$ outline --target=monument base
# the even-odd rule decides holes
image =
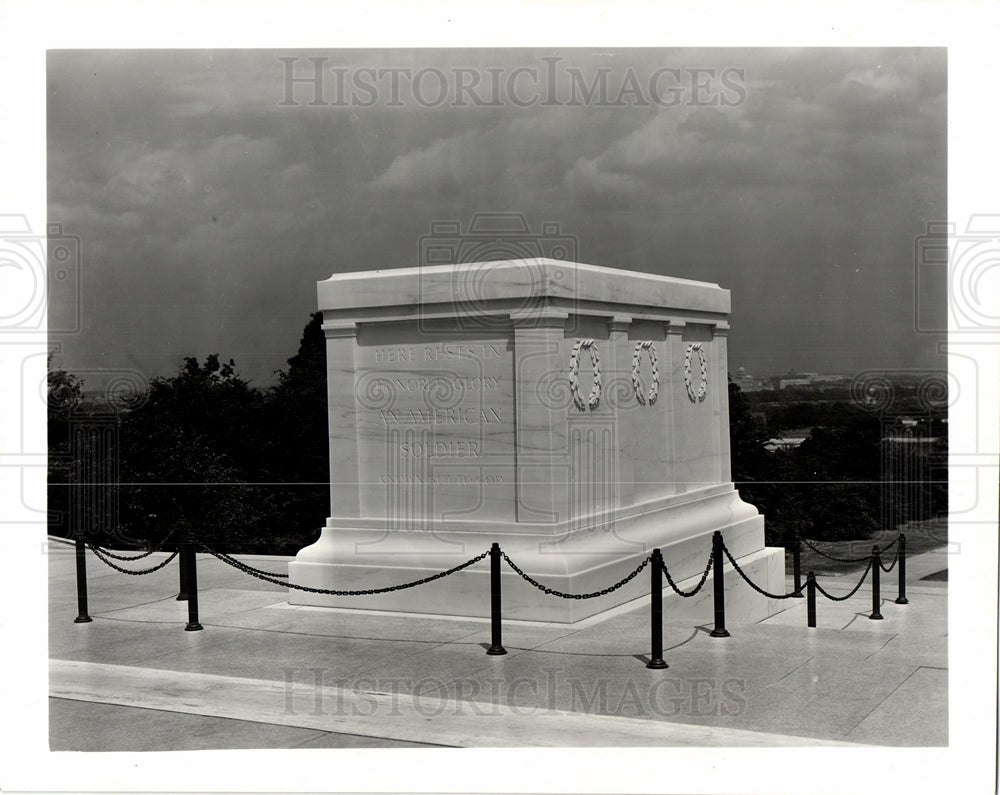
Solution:
[[[764,547],[764,520],[754,507],[742,502],[731,484],[722,484],[666,499],[563,525],[448,523],[438,528],[386,529],[384,520],[330,519],[317,542],[301,551],[289,565],[290,581],[311,588],[346,590],[375,589],[421,579],[456,566],[484,552],[495,541],[516,565],[547,588],[568,593],[588,593],[605,589],[627,576],[658,546],[675,584],[702,574],[711,552],[713,531],[721,531],[727,547],[753,581],[770,592],[784,592],[784,550]],[[291,604],[478,617],[490,616],[489,558],[459,572],[420,586],[375,595],[339,596],[289,590]],[[566,599],[540,591],[502,562],[503,617],[513,619],[572,623],[649,594],[649,567],[614,592],[590,599]],[[778,612],[779,602],[761,597],[744,584],[726,563],[727,621],[756,621]],[[685,612],[712,621],[711,581],[695,598],[679,600]],[[669,621],[672,605],[664,612]]]

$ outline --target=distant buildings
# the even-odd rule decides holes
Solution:
[[[770,438],[764,446],[767,451],[774,452],[780,450],[789,450],[799,447],[811,434],[810,429],[791,429],[782,432],[777,436]]]
[[[916,418],[908,416],[902,416],[883,420],[883,441],[895,444],[926,445],[934,445],[940,441],[942,433],[947,433],[947,419],[938,420],[937,426],[930,418]]]
[[[774,390],[773,379],[769,378],[755,378],[747,372],[745,368],[741,366],[734,377],[733,382],[737,384],[743,392],[752,392]]]
[[[789,387],[804,388],[815,388],[842,387],[847,385],[848,377],[840,375],[826,375],[810,372],[797,373],[793,367],[787,374],[778,378],[778,389],[782,390]]]
[[[799,373],[793,369],[783,375],[777,376],[755,377],[749,373],[741,366],[731,380],[740,387],[743,392],[753,392],[782,390],[790,387],[810,389],[841,388],[848,386],[849,378],[842,375],[827,375],[810,372]]]

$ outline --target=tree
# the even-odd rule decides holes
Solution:
[[[272,431],[267,463],[270,470],[280,474],[280,479],[291,482],[329,484],[329,455],[327,421],[327,390],[325,336],[322,330],[322,313],[316,312],[304,328],[297,354],[288,360],[288,370],[277,372],[277,382],[267,395],[267,426]]]
[[[122,424],[122,475],[127,486],[123,489],[123,526],[129,536],[155,541],[170,528],[182,533],[192,531],[208,543],[232,549],[239,548],[246,541],[254,542],[260,516],[255,510],[251,484],[260,473],[258,417],[264,396],[239,375],[232,360],[222,365],[217,354],[212,354],[201,365],[195,358],[186,358],[176,377],[155,379],[133,409],[125,412]]]
[[[71,443],[71,430],[74,417],[79,413],[83,398],[83,380],[54,365],[54,350],[47,357],[47,422],[48,444],[48,480],[47,484],[48,508],[51,518],[49,532],[57,535],[68,536],[70,531],[69,509],[70,505],[69,491],[72,474]]]
[[[805,505],[795,483],[797,476],[794,458],[788,451],[768,451],[766,445],[770,437],[767,424],[759,419],[746,396],[737,384],[729,382],[731,464],[733,480],[743,500],[757,507],[765,517],[765,539],[768,544],[785,544],[793,533],[803,531],[809,524]]]
[[[292,553],[311,541],[329,513],[329,444],[327,410],[326,341],[322,327],[322,313],[313,313],[304,329],[296,355],[288,359],[288,370],[278,372],[277,384],[267,393],[263,416],[267,440],[262,451],[268,479],[281,484],[269,491],[270,512],[273,517],[271,528],[273,544]]]
[[[733,478],[743,499],[755,505],[765,515],[766,542],[785,544],[795,532],[804,537],[827,540],[867,539],[880,527],[882,512],[882,429],[878,417],[846,403],[804,405],[799,403],[781,405],[775,410],[779,427],[799,427],[809,419],[814,420],[809,437],[796,449],[771,451],[766,450],[767,426],[755,418],[745,397],[737,385],[730,383],[730,416]]]
[[[122,431],[124,480],[130,484],[123,491],[123,521],[130,536],[156,541],[170,528],[193,533],[219,551],[293,553],[311,541],[328,513],[329,477],[326,395],[325,337],[321,329],[322,317],[317,312],[304,329],[297,354],[288,360],[288,369],[277,373],[277,383],[266,392],[252,386],[240,376],[232,359],[223,364],[215,353],[202,362],[189,357],[174,377],[154,379],[145,395],[125,414]]]
[[[766,472],[769,462],[769,455],[765,446],[770,437],[767,426],[753,412],[750,404],[738,384],[730,381],[728,387],[729,395],[730,441],[732,478],[735,483],[751,482],[760,479]]]

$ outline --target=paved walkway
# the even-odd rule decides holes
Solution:
[[[207,556],[198,556],[202,632],[184,632],[187,604],[177,601],[177,565],[140,578],[117,573],[87,554],[91,623],[77,625],[73,549],[54,542],[50,557],[50,743],[52,750],[166,750],[189,749],[441,746],[804,746],[854,744],[902,746],[947,746],[947,581],[922,579],[947,569],[946,549],[907,560],[907,605],[895,605],[896,572],[883,576],[882,621],[870,621],[871,592],[867,584],[848,602],[818,601],[818,628],[807,629],[805,599],[785,600],[785,611],[757,624],[730,626],[731,638],[710,638],[711,614],[702,625],[670,619],[670,600],[665,598],[665,671],[644,668],[650,638],[647,598],[576,625],[505,622],[505,656],[488,656],[488,621],[290,606],[284,590],[250,577]],[[847,594],[860,574],[820,579],[831,594]],[[240,558],[263,569],[282,572],[286,558]],[[144,567],[165,557],[159,553],[128,567]]]

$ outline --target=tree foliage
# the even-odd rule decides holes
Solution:
[[[270,390],[258,389],[240,375],[234,360],[224,361],[215,353],[201,361],[188,356],[174,376],[153,379],[146,390],[121,407],[117,429],[118,449],[101,453],[117,456],[120,486],[115,494],[120,511],[115,528],[92,522],[88,537],[100,544],[142,545],[158,542],[170,528],[181,535],[190,533],[221,551],[294,552],[314,539],[328,512],[329,483],[325,375],[325,344],[318,312],[305,328],[299,348]],[[71,425],[94,419],[84,402],[81,381],[49,364],[49,408],[52,496],[57,507],[66,508],[67,483],[74,478],[64,462],[71,457],[68,438]]]
[[[782,544],[795,533],[807,538],[827,540],[866,539],[887,524],[897,525],[908,520],[929,518],[946,510],[946,485],[935,481],[933,462],[946,458],[946,441],[931,445],[898,445],[886,439],[887,418],[849,403],[826,401],[814,405],[780,404],[772,416],[780,427],[810,427],[809,435],[797,448],[769,451],[765,446],[769,436],[779,430],[761,420],[737,385],[730,383],[730,420],[733,478],[743,499],[758,507],[764,515],[768,543]],[[923,473],[919,480],[898,485],[887,481],[899,472]],[[813,420],[815,424],[802,426],[806,420]]]
[[[70,535],[69,506],[70,502],[69,487],[72,477],[71,434],[72,418],[79,412],[83,397],[83,381],[54,364],[54,352],[49,353],[47,363],[47,425],[49,461],[47,494],[50,519],[50,531],[63,535]]]
[[[258,389],[241,376],[234,361],[212,354],[203,360],[187,358],[174,376],[154,379],[145,392],[117,408],[117,448],[119,518],[114,528],[92,520],[97,542],[138,546],[158,541],[169,529],[193,534],[221,551],[293,553],[313,540],[329,510],[329,476],[325,345],[321,314],[315,313],[304,328],[298,350],[269,390]],[[776,403],[767,417],[731,382],[729,386],[732,477],[743,498],[763,511],[768,542],[780,544],[793,533],[826,540],[867,538],[888,519],[894,523],[930,517],[946,510],[946,484],[940,482],[885,484],[885,472],[927,472],[928,458],[945,459],[946,444],[886,444],[884,418],[846,402],[823,399],[806,406],[785,400]],[[50,356],[49,377],[50,509],[54,515],[53,532],[65,532],[75,457],[99,457],[108,451],[75,449],[81,443],[73,428],[94,418],[80,379],[54,365]],[[769,451],[768,439],[788,423],[812,429],[808,437],[797,449]]]

